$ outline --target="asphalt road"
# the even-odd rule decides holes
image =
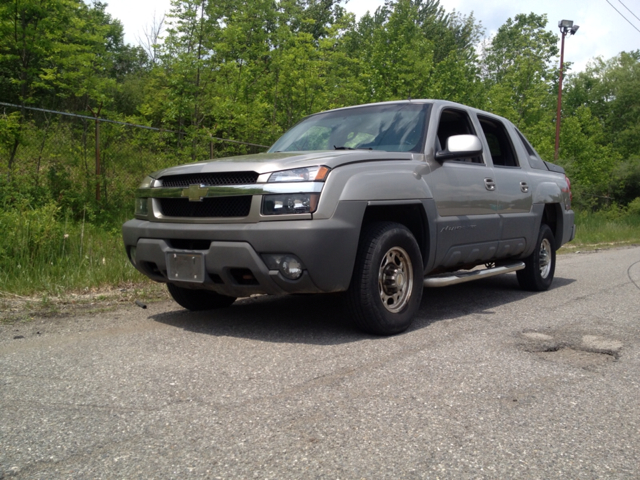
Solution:
[[[316,478],[339,479],[420,478],[640,478],[640,248],[631,248],[561,256],[551,291],[535,294],[520,291],[513,274],[442,289],[426,290],[416,324],[405,334],[382,339],[359,333],[348,324],[339,297],[261,297],[239,301],[226,311],[192,314],[169,302],[154,303],[146,311],[134,305],[109,312],[0,326],[0,478],[48,479],[67,478],[243,478]]]

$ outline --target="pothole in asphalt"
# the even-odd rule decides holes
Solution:
[[[585,347],[590,349],[610,351],[618,353],[624,344],[619,341],[593,335],[584,335],[582,338],[582,343]]]
[[[532,340],[536,340],[549,341],[553,340],[553,336],[537,332],[526,332],[522,335]]]
[[[520,333],[524,341],[522,346],[524,350],[534,354],[540,358],[549,361],[566,364],[577,368],[592,369],[618,361],[623,343],[617,340],[597,335],[588,335],[576,333],[558,332],[541,333],[529,331]]]
[[[575,367],[582,368],[596,367],[614,362],[616,360],[615,356],[607,353],[594,352],[574,349],[570,347],[565,347],[554,350],[537,352],[537,355],[543,359],[568,364]]]

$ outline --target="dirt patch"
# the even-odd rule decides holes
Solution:
[[[143,283],[145,284],[131,284],[115,287],[107,287],[75,292],[68,292],[59,296],[49,296],[45,294],[30,296],[23,296],[0,292],[0,323],[11,324],[18,322],[28,322],[35,317],[48,318],[64,317],[94,311],[108,311],[122,304],[138,302],[145,304],[149,302],[166,300],[170,298],[165,286],[161,284]]]

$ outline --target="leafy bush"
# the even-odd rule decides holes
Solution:
[[[610,188],[613,198],[619,203],[625,205],[640,197],[640,158],[633,158],[620,163],[613,173],[610,184]]]
[[[629,204],[627,207],[627,212],[631,215],[635,215],[640,216],[640,196],[636,198],[631,202]]]

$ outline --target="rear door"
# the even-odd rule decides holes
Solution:
[[[514,144],[505,124],[495,117],[478,114],[477,116],[486,141],[493,166],[496,188],[496,193],[501,224],[500,257],[515,255],[523,252],[526,247],[526,239],[529,235],[533,221],[532,206],[532,191],[527,170],[521,166]]]

